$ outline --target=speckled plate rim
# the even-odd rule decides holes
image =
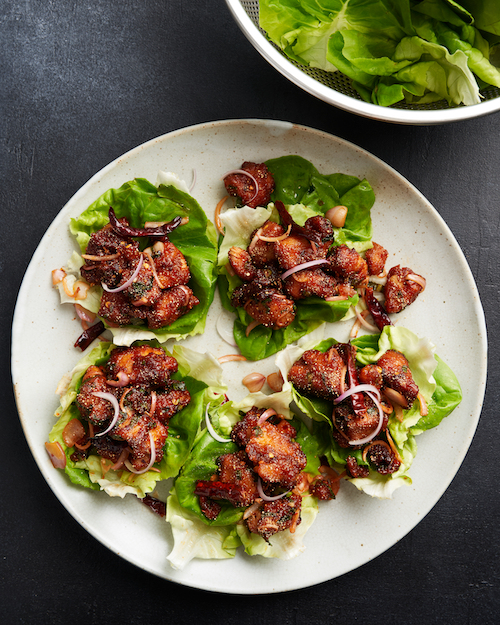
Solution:
[[[177,130],[142,144],[109,164],[89,180],[60,211],[42,239],[23,278],[14,315],[12,338],[12,374],[20,419],[31,452],[49,486],[76,521],[105,546],[133,564],[167,580],[210,591],[240,594],[268,594],[307,587],[343,575],[380,555],[408,533],[434,506],[457,472],[470,446],[480,415],[486,381],[487,347],[484,314],[474,280],[461,249],[439,214],[407,180],[375,156],[350,143],[318,130],[276,120],[221,120]],[[77,215],[109,186],[117,186],[135,175],[153,178],[172,156],[186,180],[198,166],[198,180],[193,194],[209,213],[224,192],[220,175],[243,160],[263,160],[287,153],[298,153],[314,162],[322,173],[338,171],[370,179],[378,195],[374,210],[374,228],[378,237],[387,232],[387,220],[399,219],[398,236],[394,240],[396,260],[400,254],[414,263],[428,264],[429,283],[422,307],[409,312],[400,323],[420,334],[430,321],[438,351],[458,374],[464,390],[464,401],[454,414],[434,430],[419,437],[419,452],[412,468],[413,487],[399,489],[391,500],[372,500],[347,483],[336,501],[323,505],[317,519],[306,536],[306,551],[293,561],[279,561],[241,555],[230,561],[192,561],[182,572],[171,569],[165,559],[171,547],[171,535],[165,523],[131,498],[118,499],[71,485],[62,472],[53,469],[43,447],[58,403],[52,392],[63,373],[68,372],[80,357],[71,347],[78,327],[73,314],[59,305],[50,284],[50,270],[64,262],[73,246],[67,233],[68,217]],[[219,355],[228,351],[213,328],[221,307],[217,300],[211,310],[206,334],[192,339],[188,346]],[[254,363],[233,363],[227,374],[229,388],[241,394],[241,378],[255,367]],[[273,357],[258,364],[265,374],[275,369]],[[427,318],[425,302],[431,300],[436,317]],[[446,284],[448,271],[454,271],[457,287]],[[419,246],[408,246],[408,240],[418,232]],[[340,325],[330,332],[342,341]],[[456,336],[461,331],[461,350],[457,352]],[[327,538],[333,536],[345,538],[337,544]],[[136,540],[128,540],[132,531]],[[176,170],[169,162],[166,168]]]
[[[414,110],[385,107],[359,100],[339,92],[323,84],[295,65],[270,43],[248,15],[239,0],[226,0],[226,4],[239,27],[258,52],[283,76],[308,93],[327,103],[345,111],[374,120],[404,125],[435,125],[466,120],[490,114],[500,110],[500,97],[484,101],[478,104],[438,110]]]

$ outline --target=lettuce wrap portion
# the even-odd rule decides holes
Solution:
[[[385,106],[402,102],[424,104],[445,100],[450,106],[478,104],[481,100],[481,89],[500,86],[500,73],[497,56],[500,28],[500,4],[494,0],[327,0],[319,3],[315,0],[261,0],[259,17],[261,26],[268,38],[290,58],[300,64],[332,72],[340,71],[351,79],[353,87],[365,101]]]
[[[102,341],[98,346],[86,353],[70,373],[62,379],[57,390],[60,395],[60,405],[54,414],[57,419],[48,437],[51,443],[59,443],[63,450],[66,458],[64,471],[73,483],[88,488],[105,491],[108,495],[124,497],[128,492],[140,498],[153,491],[157,482],[176,476],[189,456],[192,447],[200,431],[206,404],[226,391],[222,378],[222,368],[211,354],[200,354],[185,347],[176,345],[171,354],[163,347],[166,354],[171,355],[177,360],[179,367],[178,372],[172,375],[172,380],[182,380],[191,396],[190,403],[169,420],[163,458],[150,470],[142,474],[135,474],[123,469],[112,470],[113,461],[105,460],[96,453],[91,453],[88,457],[81,459],[71,459],[77,448],[67,446],[63,438],[64,427],[73,419],[83,420],[75,402],[84,375],[90,365],[102,366],[107,362],[116,345]],[[155,347],[161,346],[156,342]]]
[[[357,303],[359,298],[357,294],[344,301],[329,301],[313,296],[295,301],[297,314],[291,324],[284,328],[275,330],[261,325],[252,329],[247,337],[246,330],[253,320],[244,308],[236,308],[231,305],[231,293],[243,282],[228,269],[228,251],[234,246],[246,249],[250,242],[252,233],[268,220],[279,223],[279,216],[273,202],[281,201],[297,224],[303,226],[308,217],[323,216],[332,207],[343,205],[349,209],[344,227],[334,229],[334,245],[344,244],[361,252],[371,247],[372,225],[370,212],[375,200],[374,192],[367,181],[339,173],[327,175],[320,174],[312,163],[299,156],[293,155],[270,160],[265,163],[274,178],[275,186],[269,206],[253,209],[246,206],[227,210],[220,215],[226,233],[221,239],[217,261],[219,274],[218,285],[223,306],[236,315],[233,332],[235,340],[242,354],[249,360],[260,360],[274,354],[326,322],[335,322],[351,314],[350,308]]]
[[[272,535],[267,543],[262,536],[249,532],[242,519],[246,508],[236,507],[228,502],[220,502],[221,509],[215,520],[209,520],[202,512],[198,497],[194,493],[197,480],[208,480],[217,470],[217,457],[238,451],[236,443],[216,441],[208,429],[204,429],[198,436],[190,456],[175,481],[174,486],[167,501],[167,520],[171,526],[174,539],[174,545],[168,559],[173,568],[182,569],[194,558],[233,558],[241,545],[247,554],[284,559],[293,558],[304,550],[303,537],[312,524],[318,511],[317,499],[307,493],[302,497],[301,522],[294,533],[284,530]],[[219,437],[229,438],[232,428],[252,406],[263,408],[273,407],[278,413],[291,418],[289,404],[292,396],[289,388],[284,392],[267,396],[262,393],[253,393],[237,404],[222,398],[215,399],[210,405],[208,412],[212,426]],[[297,431],[296,439],[308,459],[304,471],[313,475],[319,475],[320,460],[328,446],[328,432],[322,423],[314,424],[310,431],[301,420],[295,417],[290,421]]]
[[[395,473],[383,475],[375,470],[363,456],[363,450],[355,447],[342,448],[332,435],[334,426],[332,420],[333,405],[331,401],[302,394],[288,381],[288,374],[292,365],[310,348],[324,352],[339,342],[331,338],[319,340],[320,330],[307,342],[304,338],[298,345],[289,347],[277,356],[276,362],[285,381],[283,392],[290,391],[299,411],[314,421],[327,424],[330,434],[329,446],[325,454],[332,466],[339,470],[345,469],[348,455],[354,457],[358,465],[369,468],[369,476],[362,478],[346,478],[360,490],[373,497],[391,498],[393,491],[405,484],[412,484],[408,473],[417,451],[416,436],[436,426],[458,406],[462,398],[462,394],[459,382],[452,370],[435,352],[435,346],[427,339],[422,339],[406,328],[391,326],[386,326],[380,334],[364,335],[351,341],[356,348],[356,359],[359,366],[375,363],[388,350],[400,351],[407,358],[413,378],[427,407],[427,414],[422,417],[420,399],[415,400],[411,408],[402,410],[403,416],[401,422],[394,411],[389,417],[387,428],[401,460],[401,465]]]
[[[217,237],[215,229],[196,200],[189,194],[186,185],[173,174],[160,171],[157,187],[144,179],[138,178],[124,184],[118,189],[110,189],[103,194],[78,217],[70,221],[70,232],[75,238],[80,250],[72,255],[64,269],[67,275],[66,290],[61,282],[58,286],[62,303],[76,303],[93,313],[98,314],[102,292],[101,286],[92,286],[84,298],[67,296],[74,290],[74,284],[81,280],[80,269],[85,263],[80,254],[85,253],[91,235],[109,223],[108,213],[111,206],[118,218],[127,218],[132,228],[142,228],[146,222],[168,222],[178,216],[189,220],[168,234],[168,238],[184,255],[191,273],[191,278],[188,284],[199,301],[191,310],[169,325],[156,329],[150,329],[145,325],[132,325],[120,327],[112,327],[102,318],[103,323],[112,332],[114,344],[128,346],[137,340],[157,340],[163,343],[170,339],[180,340],[203,332],[209,307],[213,300],[216,284]]]

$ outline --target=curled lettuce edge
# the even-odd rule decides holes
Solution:
[[[169,435],[166,440],[164,457],[159,464],[159,471],[151,470],[143,474],[134,474],[127,471],[104,471],[99,455],[93,454],[83,460],[76,462],[71,461],[71,454],[75,451],[74,447],[67,447],[62,438],[63,429],[71,419],[80,417],[75,401],[84,374],[90,365],[102,365],[108,360],[111,353],[117,346],[108,342],[101,342],[94,348],[86,351],[71,373],[64,376],[59,384],[57,391],[60,396],[60,404],[55,413],[56,421],[49,435],[49,442],[59,442],[66,456],[65,472],[73,483],[96,490],[103,490],[110,496],[124,497],[128,493],[133,494],[142,499],[146,494],[152,492],[158,481],[175,477],[186,460],[201,429],[207,403],[225,393],[227,389],[223,382],[222,368],[216,359],[210,354],[200,354],[186,347],[175,345],[172,354],[179,363],[179,373],[174,376],[185,380],[186,386],[191,393],[191,401],[189,405],[172,417],[169,423]],[[160,347],[168,354],[166,347],[156,343]]]
[[[402,423],[397,420],[393,414],[389,419],[389,431],[403,462],[398,471],[385,477],[372,469],[367,478],[347,479],[358,489],[373,497],[390,499],[397,488],[405,484],[412,484],[408,472],[416,454],[417,448],[415,437],[423,432],[436,426],[457,407],[463,397],[459,382],[450,368],[435,353],[435,346],[426,338],[420,338],[408,329],[395,326],[386,326],[380,335],[363,336],[351,342],[357,346],[357,360],[363,365],[375,362],[389,349],[394,349],[403,353],[409,361],[412,374],[427,405],[429,414],[425,416],[420,416],[420,404],[418,399],[410,410],[403,410],[404,417]],[[325,349],[338,342],[333,339],[324,339],[324,326],[313,335],[295,345],[288,347],[280,353],[276,359],[276,363],[285,381],[282,392],[292,392],[294,404],[302,415],[316,421],[325,422],[332,428],[328,402],[308,398],[299,393],[288,380],[288,373],[292,365],[307,349]],[[330,450],[325,454],[335,469],[344,470],[345,457],[349,450],[343,452],[332,438]],[[362,460],[359,450],[352,450],[349,455],[354,455],[360,464],[368,464]]]
[[[494,0],[423,0],[419,2],[384,0],[368,0],[364,2],[352,2],[345,0],[321,5],[310,0],[291,2],[287,0],[260,0],[259,22],[268,39],[280,48],[286,56],[300,64],[330,72],[340,71],[348,77],[363,100],[384,106],[390,106],[404,100],[408,103],[424,104],[445,100],[452,106],[477,104],[483,100],[480,90],[489,86],[500,86],[500,73],[497,65],[500,31],[500,4]]]
[[[194,211],[197,219],[203,226],[204,233],[194,232],[192,242],[189,236],[182,237],[182,242],[173,241],[185,256],[191,269],[191,277],[190,284],[200,300],[200,304],[182,318],[167,327],[153,330],[141,325],[137,326],[110,327],[105,319],[101,319],[113,338],[113,344],[121,346],[130,346],[133,342],[156,340],[161,343],[171,340],[181,340],[204,332],[208,310],[213,300],[216,287],[216,277],[217,236],[215,228],[195,199],[189,193],[186,183],[173,172],[159,171],[156,188],[158,203],[164,199],[169,220],[176,214],[184,215]],[[137,227],[142,227],[147,218],[143,218],[151,208],[151,203],[143,200],[141,196],[152,197],[155,186],[143,179],[136,179],[123,185],[118,189],[110,189],[98,198],[79,218],[71,220],[70,230],[78,244],[81,252],[74,251],[63,268],[67,275],[66,282],[67,290],[71,291],[76,281],[81,280],[80,269],[85,263],[81,255],[85,249],[91,233],[101,229],[108,221],[103,216],[103,207],[108,206],[114,197],[114,212],[119,212],[120,207],[124,208],[127,217],[131,217]],[[61,282],[56,287],[59,293],[61,304],[78,304],[97,316],[103,289],[99,286],[91,286],[83,299],[69,297]],[[186,232],[191,230],[189,222],[182,227]],[[163,216],[159,212],[154,218],[161,222]],[[137,199],[136,204],[130,199],[135,192]],[[175,239],[175,233],[168,238]],[[200,223],[195,228],[200,231]]]
[[[197,498],[191,493],[193,477],[184,478],[184,472],[191,468],[186,464],[175,481],[173,488],[167,500],[167,520],[171,527],[173,538],[173,547],[167,559],[174,569],[183,569],[193,558],[206,559],[234,558],[238,547],[243,546],[245,553],[250,556],[259,555],[267,558],[292,559],[304,550],[304,536],[314,521],[318,512],[318,503],[316,498],[308,494],[302,498],[301,521],[293,534],[287,530],[276,533],[267,543],[260,535],[251,534],[241,521],[242,511],[236,509],[225,517],[227,522],[208,521],[194,503]],[[253,405],[263,409],[271,407],[288,418],[294,417],[289,408],[292,398],[291,389],[268,396],[260,392],[250,394],[236,404],[230,401],[218,406],[223,415],[219,418],[217,411],[213,412],[212,422],[221,435],[228,437],[235,422],[239,421],[241,412],[247,412]],[[303,445],[303,449],[309,451],[307,470],[318,474],[320,452],[315,447],[316,441],[306,435],[308,442]],[[197,440],[201,448],[206,447],[214,441],[207,430],[203,430]],[[212,455],[222,455],[235,447],[232,443],[219,443]],[[197,461],[197,444],[191,452],[191,463],[199,470],[199,464],[203,465],[204,460],[199,456]],[[183,487],[179,493],[179,484],[186,478],[188,490]],[[192,507],[188,508],[181,504],[186,502],[186,491]],[[302,423],[303,432],[307,431]]]

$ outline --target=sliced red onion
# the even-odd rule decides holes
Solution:
[[[124,283],[118,287],[113,289],[108,287],[102,282],[102,288],[106,291],[110,293],[116,293],[124,290],[131,285],[139,273],[142,267],[144,258],[142,253],[141,255],[138,264],[135,270],[130,278]]]
[[[360,384],[352,387],[343,393],[337,398],[333,401],[336,405],[351,395],[363,391],[368,393],[369,392],[374,393],[380,401],[380,393],[378,389],[374,386],[370,384]]]
[[[257,422],[259,426],[263,424],[266,420],[272,416],[277,415],[277,413],[274,409],[270,408],[269,408],[259,417],[258,422]]]
[[[206,408],[205,417],[206,425],[208,430],[212,437],[213,438],[217,441],[223,443],[227,443],[232,442],[232,439],[226,439],[218,435],[212,425],[210,420],[209,413],[209,409],[210,403],[208,403]]]
[[[426,279],[423,277],[417,274],[409,273],[411,274],[407,274],[406,279],[415,282],[421,286],[423,291],[425,289],[426,285]]]
[[[228,172],[222,176],[222,180],[224,180],[227,176],[235,174],[244,175],[250,178],[253,182],[255,186],[255,193],[253,197],[249,200],[247,201],[249,202],[253,201],[257,195],[259,190],[259,185],[257,179],[251,174],[245,170],[241,169],[236,169]]]
[[[89,323],[91,323],[95,320],[96,314],[86,309],[79,304],[74,304],[74,307],[77,314],[80,319]]]
[[[150,470],[153,466],[156,460],[156,453],[154,437],[152,432],[150,430],[149,434],[151,451],[151,456],[150,460],[148,464],[144,469],[140,470],[136,470],[127,458],[124,460],[124,464],[131,473],[137,474],[141,474],[145,473]]]
[[[103,436],[109,432],[115,425],[118,419],[120,411],[118,401],[116,397],[112,393],[102,392],[97,391],[92,393],[92,395],[110,401],[113,406],[115,412],[114,413],[112,420],[110,424],[106,430],[95,435],[97,437]]]
[[[281,494],[274,496],[269,496],[264,493],[260,476],[258,478],[257,485],[257,489],[260,497],[265,501],[269,502],[278,500],[282,498],[287,495],[290,491],[287,491]]]
[[[114,387],[121,388],[125,386],[130,382],[128,374],[123,371],[119,371],[117,375],[117,380],[107,380],[107,384],[110,386]]]
[[[155,391],[152,391],[151,396],[151,403],[150,410],[149,414],[150,418],[153,417],[154,413],[156,409],[157,399],[157,395]]]
[[[353,308],[357,318],[362,326],[369,330],[373,332],[379,332],[379,329],[375,326],[366,321],[362,314],[358,310],[356,306],[353,306]],[[367,313],[368,315],[368,310]]]
[[[82,258],[86,260],[96,261],[96,262],[113,260],[119,257],[120,255],[118,252],[117,253],[106,255],[101,255],[103,256],[96,255],[82,254]]]
[[[288,277],[294,273],[301,270],[315,266],[329,263],[328,259],[318,259],[299,264],[292,268],[284,272],[281,277],[282,281]]]

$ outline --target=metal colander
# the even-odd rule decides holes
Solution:
[[[353,89],[349,78],[339,72],[329,72],[319,69],[306,67],[286,57],[278,47],[269,41],[259,26],[259,0],[225,0],[235,20],[248,39],[266,60],[282,74],[305,91],[334,106],[365,117],[394,123],[419,125],[438,124],[467,119],[484,115],[500,110],[500,89],[493,87],[480,91],[483,98],[482,103],[474,105],[450,107],[445,100],[427,104],[409,104],[402,102],[389,107],[384,107],[363,101],[357,92]]]

